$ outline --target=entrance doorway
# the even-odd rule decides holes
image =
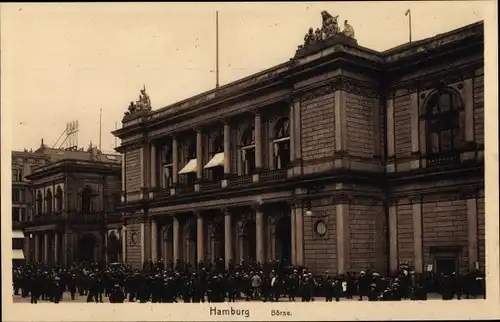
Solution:
[[[97,246],[97,240],[95,236],[91,234],[84,234],[79,240],[78,247],[78,251],[77,258],[78,258],[80,262],[85,262],[89,263],[95,261],[95,250]]]
[[[276,259],[281,261],[285,265],[291,265],[290,257],[291,258],[291,216],[283,216],[277,223],[275,228],[276,234]]]
[[[107,241],[107,251],[109,264],[110,263],[118,262],[119,255],[121,251],[121,243],[119,239],[118,234],[117,232],[113,230],[109,233]]]
[[[438,274],[452,274],[453,272],[457,272],[458,266],[458,262],[456,257],[436,257],[435,260],[435,265],[436,267],[435,272]]]

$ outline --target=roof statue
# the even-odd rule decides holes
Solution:
[[[316,43],[322,42],[335,36],[339,36],[346,37],[354,39],[354,30],[352,26],[345,20],[344,25],[344,30],[341,32],[338,23],[338,15],[333,16],[325,10],[321,12],[322,19],[322,23],[321,28],[313,29],[315,28],[309,28],[308,32],[304,37],[304,43],[302,46],[298,46],[299,50],[306,48]]]
[[[351,38],[355,39],[355,36],[353,27],[349,24],[347,20],[345,20],[344,23],[344,30],[342,32],[345,36]]]
[[[139,100],[135,101],[131,101],[129,105],[128,110],[129,111],[125,112],[125,116],[132,115],[136,113],[136,112],[147,111],[151,111],[152,107],[151,106],[151,101],[149,96],[146,92],[146,89],[144,85],[144,88],[140,90]]]

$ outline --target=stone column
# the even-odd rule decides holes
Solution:
[[[109,262],[109,257],[107,249],[108,249],[108,231],[106,230],[104,234],[104,250],[105,248],[104,254],[105,264],[107,265]]]
[[[180,247],[179,243],[180,235],[179,226],[179,222],[178,218],[174,217],[173,218],[173,260],[174,266],[178,259],[180,259],[179,254],[179,247]]]
[[[397,207],[395,203],[391,203],[389,206],[389,213],[388,217],[389,227],[389,236],[390,234],[389,241],[389,253],[390,272],[393,273],[398,271],[398,265],[399,267],[398,258],[398,245],[397,222]]]
[[[205,248],[204,227],[204,223],[203,218],[199,212],[197,215],[196,213],[197,219],[197,261],[204,261]]]
[[[343,90],[339,90],[334,93],[335,107],[334,105],[335,117],[335,151],[339,152],[347,150],[347,123],[345,115],[346,115],[345,106],[345,94]]]
[[[386,116],[387,122],[387,157],[390,158],[394,157],[395,153],[395,138],[394,133],[395,135],[394,128],[395,124],[394,123],[394,102],[392,98],[388,99],[386,104],[387,106],[387,112]]]
[[[255,116],[255,120],[254,124],[255,128],[255,165],[257,169],[261,169],[262,167],[262,127],[261,116],[260,111],[256,111]]]
[[[146,169],[145,165],[146,161],[145,153],[145,149],[146,148],[142,147],[140,149],[140,186],[141,188],[145,186],[146,182],[145,173],[146,175]]]
[[[224,174],[227,176],[231,171],[231,167],[230,169],[231,163],[230,164],[231,159],[230,142],[231,129],[229,124],[227,120],[224,124]]]
[[[203,138],[201,129],[197,129],[196,132],[196,148],[197,168],[196,173],[198,182],[199,181],[201,181],[203,177],[203,144],[202,140]]]
[[[142,222],[140,224],[140,240],[141,254],[140,252],[141,260],[141,268],[146,258],[145,257],[145,224],[146,223]]]
[[[224,240],[225,244],[225,258],[226,266],[228,266],[229,262],[232,258],[232,229],[231,214],[227,209],[225,210],[224,211],[224,232],[225,236]]]
[[[474,92],[472,79],[468,79],[464,81],[463,93],[464,101],[464,108],[465,116],[464,114],[465,126],[465,143],[472,143],[475,141],[474,134]]]
[[[40,235],[37,233],[33,233],[35,242],[34,243],[35,250],[34,252],[35,262],[40,262]]]
[[[59,263],[59,242],[60,244],[59,238],[59,234],[60,233],[56,232],[54,234],[54,262],[57,266]]]
[[[302,150],[301,135],[300,136],[301,130],[301,108],[300,101],[295,101],[293,102],[294,108],[294,127],[290,129],[297,135],[295,137],[294,135],[295,146],[293,147],[295,150],[295,159],[301,159],[302,157],[302,153],[301,155]]]
[[[297,246],[296,221],[296,209],[295,205],[291,205],[290,207],[291,225],[291,261],[292,265],[296,265],[297,263],[297,257],[296,250]]]
[[[264,223],[264,214],[261,207],[256,208],[256,257],[257,261],[261,263],[261,264],[265,262],[265,243],[264,228],[265,230]]]
[[[303,211],[302,207],[296,207],[295,209],[296,231],[296,259],[297,265],[304,265],[304,244],[303,246],[304,238],[303,213]]]
[[[350,242],[349,209],[349,204],[346,200],[341,203],[336,205],[336,219],[337,241],[337,272],[339,275],[344,274],[350,270]]]
[[[43,259],[44,263],[48,264],[48,255],[49,257],[48,247],[49,237],[47,232],[44,233],[43,250]]]
[[[469,262],[468,264],[470,272],[475,269],[475,262],[478,262],[479,259],[478,254],[478,231],[477,208],[477,200],[475,197],[467,199],[467,211],[468,233],[468,245]]]
[[[295,106],[293,101],[289,101],[289,119],[290,139],[290,160],[292,163],[295,159],[295,143],[296,145],[295,138],[296,133],[295,128],[295,121],[296,123],[295,114]],[[298,131],[297,134],[299,133]]]
[[[127,259],[126,253],[127,249],[127,239],[126,230],[126,226],[122,226],[121,236],[122,248],[122,262],[125,263]]]
[[[411,200],[412,201],[413,217],[413,233],[414,249],[414,268],[416,273],[423,273],[423,254],[422,243],[423,239],[422,218],[422,198],[416,198]]]
[[[69,251],[68,232],[65,231],[62,236],[62,243],[63,259],[63,263],[66,268],[69,264],[69,260],[68,255]]]
[[[151,259],[154,263],[158,261],[158,237],[157,222],[155,218],[152,218],[151,221]]]
[[[178,174],[179,170],[178,168],[179,164],[178,153],[178,144],[177,139],[174,135],[172,138],[172,163],[173,161],[172,168],[172,182],[174,186],[178,184]]]
[[[155,144],[151,144],[150,150],[151,148],[150,165],[150,186],[152,189],[156,188],[157,184],[157,161],[156,146]]]

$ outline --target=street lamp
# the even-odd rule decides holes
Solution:
[[[319,193],[319,191],[324,189],[324,187],[323,185],[315,184],[312,186],[307,188],[307,196],[305,202],[306,209],[305,215],[308,217],[312,217],[313,214],[310,195]]]

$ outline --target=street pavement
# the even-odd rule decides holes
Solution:
[[[81,296],[77,295],[74,301],[72,301],[69,293],[65,292],[63,296],[61,303],[86,303],[87,296]],[[30,298],[28,297],[24,298],[18,295],[13,295],[13,303],[30,303]],[[428,300],[440,300],[441,298],[439,294],[432,293],[428,295]],[[359,299],[356,297],[352,299],[341,298],[340,301],[356,301]],[[325,301],[325,297],[316,297],[314,301]],[[109,299],[103,296],[103,303],[109,303]],[[284,302],[288,302],[288,298],[282,298],[281,301]],[[50,303],[50,301],[39,301],[39,303]],[[124,303],[129,303],[127,299]],[[300,301],[299,297],[296,301]],[[366,297],[363,301],[367,301]],[[133,303],[139,303],[138,301]]]

